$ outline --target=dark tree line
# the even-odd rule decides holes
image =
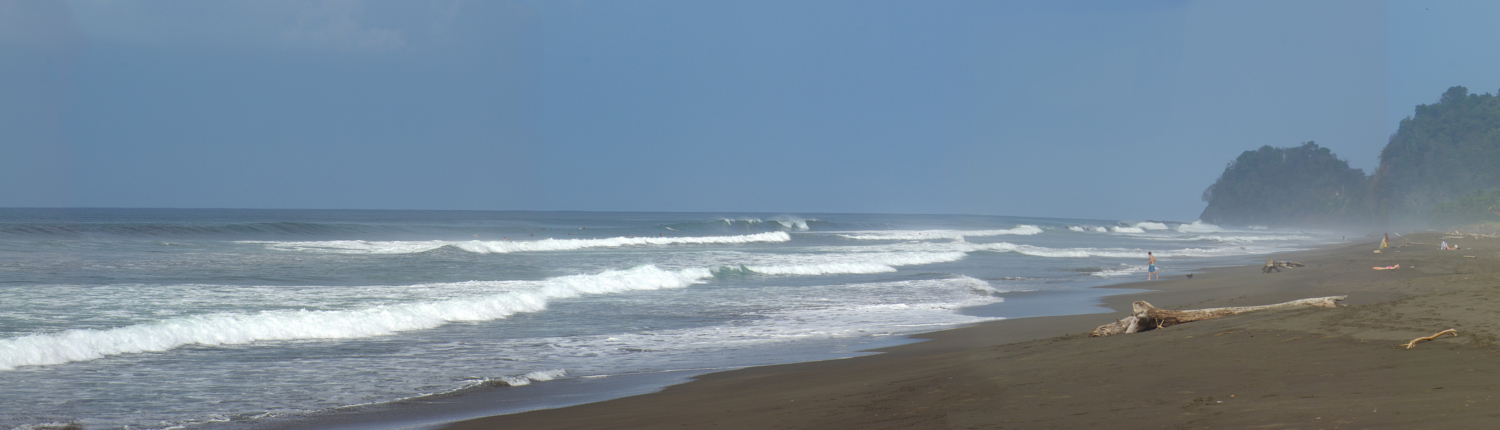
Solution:
[[[1380,155],[1380,167],[1368,178],[1362,170],[1351,168],[1327,149],[1308,142],[1296,147],[1274,148],[1268,146],[1244,153],[1230,163],[1221,177],[1202,194],[1208,204],[1201,218],[1209,222],[1236,224],[1292,225],[1386,225],[1450,227],[1473,222],[1500,221],[1494,210],[1500,210],[1500,97],[1487,94],[1469,94],[1466,88],[1456,85],[1445,92],[1437,103],[1417,106],[1414,115],[1403,120]]]
[[[1340,159],[1329,150],[1310,141],[1296,147],[1276,148],[1265,146],[1257,150],[1244,152],[1227,166],[1220,178],[1203,193],[1203,200],[1210,204],[1199,218],[1214,223],[1276,225],[1316,225],[1348,222],[1351,218],[1368,220],[1369,214],[1364,212],[1367,178],[1362,170],[1349,167],[1347,161]]]
[[[1372,178],[1372,195],[1377,198],[1374,209],[1393,223],[1407,224],[1430,220],[1434,209],[1441,203],[1454,201],[1475,192],[1500,188],[1500,98],[1489,94],[1469,94],[1465,87],[1455,86],[1446,91],[1437,104],[1417,106],[1415,116],[1404,119],[1381,154],[1381,165]]]

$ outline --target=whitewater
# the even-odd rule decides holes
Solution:
[[[0,318],[0,429],[37,429],[76,423],[90,429],[212,429],[297,428],[339,417],[403,407],[403,400],[436,396],[457,400],[496,395],[554,406],[607,386],[629,392],[648,375],[682,375],[749,366],[852,356],[864,349],[908,341],[906,335],[1004,318],[1020,311],[1005,298],[1024,291],[1031,300],[1078,300],[1091,287],[1144,278],[1146,251],[1155,253],[1162,276],[1178,276],[1203,267],[1244,263],[1264,254],[1302,249],[1337,239],[1330,234],[1189,222],[910,215],[240,210],[0,209],[0,290],[7,308]]]

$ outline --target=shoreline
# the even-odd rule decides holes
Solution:
[[[1009,427],[1024,421],[1036,423],[1066,421],[1068,416],[1109,415],[1087,412],[1112,403],[1062,404],[1013,391],[1017,386],[1043,387],[1081,383],[1065,371],[1091,365],[1125,366],[1136,359],[1126,351],[1145,349],[1166,334],[1198,333],[1256,322],[1259,330],[1292,334],[1259,338],[1278,338],[1277,345],[1241,344],[1220,347],[1253,356],[1259,347],[1321,346],[1347,355],[1351,349],[1390,361],[1390,353],[1371,343],[1425,336],[1424,328],[1406,327],[1393,333],[1368,330],[1371,324],[1323,323],[1317,312],[1363,314],[1426,295],[1416,292],[1436,284],[1441,290],[1454,265],[1478,267],[1492,279],[1500,271],[1495,258],[1469,259],[1419,247],[1372,255],[1373,243],[1336,243],[1314,249],[1272,255],[1274,259],[1303,261],[1308,267],[1263,276],[1255,266],[1231,266],[1194,270],[1195,280],[1178,275],[1163,281],[1137,281],[1090,288],[1140,290],[1102,297],[1100,305],[1114,312],[1009,319],[908,336],[923,341],[870,350],[880,353],[841,359],[753,367],[703,374],[656,392],[591,403],[459,421],[436,427],[449,429],[534,428],[658,428],[668,426],[746,428],[874,428],[905,426],[954,426],[957,421]],[[1143,300],[1167,309],[1265,304],[1310,297],[1349,294],[1345,309],[1270,311],[1223,318],[1130,335],[1089,339],[1086,332],[1126,314],[1132,301]],[[1215,365],[1216,361],[1188,357],[1177,359],[1180,368],[1201,369],[1218,376],[1202,379],[1245,383],[1235,369]],[[1154,364],[1144,372],[1111,374],[1120,379],[1177,380]],[[1494,337],[1482,331],[1454,341],[1442,341],[1424,349],[1449,349]],[[1372,271],[1368,267],[1395,259],[1410,260],[1405,271]],[[1500,249],[1500,240],[1467,240],[1473,253]],[[1302,339],[1298,334],[1319,333],[1332,341],[1282,344],[1279,339]],[[1126,354],[1113,360],[1095,361],[1065,354],[1073,349],[1103,356]],[[992,403],[999,399],[1020,405],[1007,414],[995,415]],[[922,396],[921,392],[969,391],[972,398]],[[1256,416],[1274,420],[1281,415],[1260,413],[1229,414],[1225,422]],[[1186,405],[1203,399],[1193,389],[1159,394],[1186,396]],[[974,361],[999,356],[1009,358],[986,368],[973,369]],[[1140,422],[1140,427],[1159,427],[1178,418],[1162,417]],[[1167,412],[1127,400],[1129,406],[1123,410]],[[1113,393],[1124,400],[1129,392],[1093,387],[1084,391]],[[1303,365],[1288,361],[1276,369],[1292,373]],[[1255,336],[1213,336],[1207,337],[1222,341],[1251,339]],[[1482,318],[1482,312],[1468,311],[1460,319]],[[1073,389],[1056,398],[1072,398],[1082,394]],[[1475,394],[1464,390],[1450,390],[1444,395]],[[1023,384],[985,383],[999,378]],[[1290,357],[1332,353],[1303,351]],[[1044,363],[1038,367],[1019,366],[1023,361]],[[1290,320],[1270,318],[1289,314],[1299,316]],[[1338,411],[1311,409],[1332,416]],[[965,385],[966,391],[943,387]],[[1476,350],[1462,356],[1484,355]],[[1428,416],[1415,410],[1407,415]],[[1080,409],[1081,415],[1062,413]]]
[[[522,387],[489,384],[391,401],[330,408],[313,413],[260,417],[249,422],[238,420],[202,423],[197,428],[239,428],[270,429],[318,427],[339,430],[367,430],[437,428],[465,420],[581,405],[656,392],[672,386],[690,382],[701,375],[749,368],[855,358],[883,353],[887,348],[922,342],[932,333],[964,327],[968,325],[923,328],[932,331],[868,337],[838,345],[837,350],[818,351],[808,350],[772,361],[743,365],[703,368],[681,368],[645,373],[621,373],[606,377],[570,377]],[[1145,282],[1132,275],[1099,278],[1080,286],[1057,289],[1018,290],[1005,293],[1003,302],[953,308],[957,314],[982,317],[1002,317],[1009,320],[1112,312],[1101,304],[1104,297],[1145,291],[1130,286],[1150,286],[1158,281]],[[1252,254],[1183,262],[1183,268],[1168,273],[1184,274],[1256,259]]]
[[[304,428],[309,426],[337,430],[437,429],[470,420],[578,406],[655,393],[675,385],[691,383],[704,375],[770,366],[779,366],[857,358],[888,353],[888,349],[929,341],[928,335],[972,326],[972,324],[951,327],[933,331],[869,338],[843,351],[830,351],[806,357],[802,360],[758,365],[625,374],[603,377],[568,378],[522,387],[478,387],[387,402],[343,407],[322,411],[315,415],[262,418],[249,428],[262,429]],[[1105,278],[1104,282],[1117,281],[1070,290],[1016,291],[1007,293],[1002,302],[960,308],[957,313],[973,316],[1005,318],[976,324],[987,324],[1025,319],[1103,314],[1115,311],[1103,304],[1105,298],[1118,295],[1153,291],[1134,287],[1160,282],[1136,280],[1119,282],[1121,278]],[[1182,270],[1174,273],[1196,273],[1214,268],[1235,266],[1208,266]],[[199,428],[214,429],[218,425],[210,424]]]

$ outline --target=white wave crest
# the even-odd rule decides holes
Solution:
[[[354,254],[401,254],[427,252],[446,246],[450,246],[473,253],[503,253],[526,252],[566,251],[590,248],[606,248],[651,245],[730,244],[766,242],[785,242],[791,239],[789,234],[780,231],[745,235],[729,236],[673,237],[619,237],[595,239],[547,239],[527,241],[360,241],[244,242],[262,244],[271,249],[290,251]]]
[[[513,387],[529,385],[533,382],[540,382],[549,381],[566,375],[566,371],[562,369],[531,372],[524,375],[516,376],[511,376],[500,378],[499,381]]]
[[[1193,223],[1177,225],[1176,230],[1183,233],[1210,233],[1223,231],[1221,230],[1223,229],[1213,224],[1206,223],[1200,220],[1195,220]]]
[[[1287,241],[1312,240],[1312,237],[1300,235],[1263,235],[1259,236],[1237,235],[1226,236],[1214,235],[1202,235],[1200,236],[1194,236],[1193,239],[1202,240],[1210,240],[1219,242],[1234,243],[1265,241]]]
[[[1086,258],[1093,257],[1116,258],[1131,258],[1146,259],[1147,249],[1108,248],[1052,248],[1001,242],[985,244],[963,244],[976,251],[1013,252],[1033,256],[1055,258]],[[1268,249],[1254,249],[1224,248],[1189,248],[1161,251],[1151,251],[1159,258],[1188,258],[1265,253],[1275,251]]]
[[[1112,232],[1119,233],[1143,233],[1146,231],[1142,228],[1138,227],[1115,226],[1110,228]]]
[[[1170,228],[1168,226],[1162,223],[1152,222],[1140,222],[1135,225],[1135,227],[1145,230],[1167,230]]]
[[[712,277],[708,269],[663,270],[650,265],[624,270],[612,270],[597,274],[564,276],[537,282],[533,288],[478,297],[391,305],[349,310],[289,311],[267,311],[256,314],[223,313],[191,316],[110,329],[79,329],[0,340],[0,370],[9,370],[22,366],[47,365],[90,360],[121,354],[165,351],[188,345],[236,345],[261,341],[363,338],[438,327],[453,322],[494,320],[523,312],[535,312],[545,309],[549,300],[583,295],[686,287]]]
[[[1020,225],[1012,229],[994,230],[932,230],[872,231],[852,232],[848,234],[839,234],[840,237],[859,240],[921,240],[944,239],[959,239],[965,237],[979,237],[1009,235],[1033,235],[1043,233],[1042,229],[1033,225]]]
[[[816,219],[803,219],[791,217],[779,217],[771,219],[785,228],[789,229],[805,231],[811,229],[807,223],[810,221],[816,221]]]
[[[1091,273],[1092,276],[1108,278],[1122,276],[1127,276],[1143,272],[1147,270],[1147,266],[1143,265],[1122,265],[1122,267],[1118,269],[1105,269],[1098,272]]]
[[[851,261],[834,261],[803,265],[756,265],[724,266],[716,270],[721,273],[740,271],[769,275],[813,275],[887,273],[897,271],[896,267],[901,266],[933,264],[956,261],[966,258],[965,252],[923,252],[921,253],[898,253],[851,255]]]

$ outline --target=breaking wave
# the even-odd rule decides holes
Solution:
[[[888,273],[897,271],[896,267],[901,266],[935,264],[961,260],[966,257],[966,252],[944,252],[894,253],[875,253],[851,255],[841,259],[847,261],[831,261],[801,265],[748,265],[722,266],[714,270],[715,274],[725,275],[739,273],[752,273],[768,275],[814,275]]]
[[[1033,235],[1043,233],[1042,229],[1034,225],[1020,225],[1012,229],[994,230],[913,230],[891,231],[863,231],[837,235],[844,238],[860,240],[920,240],[943,239],[956,239],[966,237],[979,237],[1009,235]]]
[[[985,244],[967,244],[963,248],[977,251],[1010,252],[1039,257],[1060,258],[1086,258],[1093,257],[1116,258],[1133,258],[1144,259],[1148,249],[1107,248],[1052,248],[1001,242]],[[1161,251],[1151,250],[1158,258],[1168,258],[1183,257],[1192,258],[1267,253],[1275,251],[1268,249],[1257,249],[1253,250],[1225,247],[1223,248],[1187,248]]]
[[[629,291],[687,287],[713,277],[708,269],[663,270],[650,265],[624,270],[612,270],[597,274],[564,276],[537,282],[533,288],[478,297],[391,305],[349,310],[327,310],[267,311],[256,314],[218,313],[177,318],[110,329],[79,329],[0,340],[0,370],[9,370],[22,366],[48,365],[91,360],[119,354],[165,351],[188,345],[234,345],[265,341],[364,338],[432,328],[456,322],[493,320],[524,312],[544,310],[550,300],[590,294],[609,294]]]
[[[1178,225],[1175,230],[1184,233],[1211,233],[1223,231],[1223,229],[1213,224],[1206,223],[1200,220],[1196,220],[1191,223]]]
[[[549,239],[522,241],[366,241],[359,240],[339,241],[310,241],[288,242],[244,241],[239,243],[262,244],[271,249],[287,251],[315,252],[353,254],[402,254],[426,252],[449,246],[464,251],[483,254],[523,252],[566,251],[590,248],[606,248],[653,245],[720,244],[732,244],[766,242],[785,242],[791,239],[789,234],[779,231],[737,236],[669,237],[619,237],[596,239]]]

